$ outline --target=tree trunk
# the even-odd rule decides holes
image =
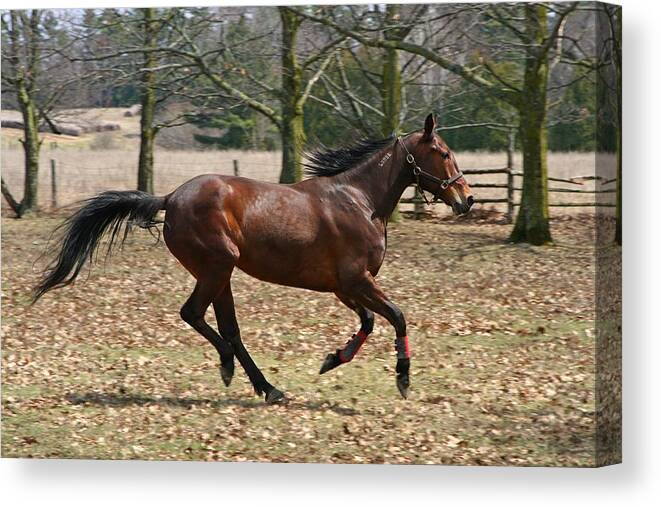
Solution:
[[[147,70],[142,73],[141,107],[140,136],[140,147],[138,167],[138,190],[154,194],[154,140],[156,132],[154,126],[154,119],[156,103],[155,78],[155,72]],[[156,46],[156,33],[153,22],[153,8],[142,9],[144,26],[145,46],[152,49]],[[143,69],[151,69],[156,66],[155,53],[147,51],[143,55]]]
[[[399,131],[401,104],[401,85],[399,55],[397,49],[385,49],[385,59],[382,71],[382,106],[384,114],[382,122],[381,132],[384,137],[388,136]]]
[[[536,54],[538,47],[542,45],[546,36],[547,8],[542,5],[526,4],[525,13],[527,25],[527,33],[534,43],[525,64],[523,88],[519,108],[519,126],[523,155],[523,186],[520,206],[515,225],[510,237],[511,242],[527,242],[537,246],[552,242],[549,224],[547,151],[546,116],[547,105],[546,100],[548,76],[548,58],[545,53],[541,56]]]
[[[153,124],[153,104],[152,104],[150,113],[148,104],[150,100],[143,97],[142,106],[143,106],[141,120],[140,145],[138,168],[138,190],[154,194],[154,172],[153,168],[154,160],[154,147],[155,131],[152,126]],[[153,91],[148,94],[153,94]]]
[[[38,116],[36,107],[33,99],[25,88],[21,85],[18,92],[18,99],[23,119],[24,125],[23,130],[24,136],[21,141],[24,150],[25,170],[24,195],[20,207],[20,216],[38,211],[38,184],[39,162],[39,155],[41,144],[38,132]]]
[[[622,139],[621,124],[618,128],[617,137],[617,150],[616,157],[617,155],[616,187],[616,218],[615,243],[622,246]]]
[[[303,114],[295,111],[290,113],[283,107],[281,134],[282,144],[282,171],[280,177],[280,183],[293,183],[302,180],[303,175],[302,166],[302,153],[305,142],[305,136],[303,126]]]
[[[520,111],[520,134],[523,153],[523,185],[520,206],[515,225],[510,237],[511,242],[527,242],[537,246],[552,242],[549,225],[548,191],[547,180],[548,175],[547,162],[546,130],[544,124],[544,116],[542,111]]]
[[[622,245],[622,60],[621,46],[622,40],[622,9],[617,7],[616,12],[614,42],[614,51],[616,78],[616,131],[617,139],[616,154],[617,158],[616,181],[616,228],[614,241],[619,245]]]
[[[381,90],[382,108],[384,115],[381,127],[381,132],[384,138],[399,133],[401,106],[401,69],[398,50],[393,48],[388,48],[384,50],[385,54],[382,69],[382,86]],[[388,4],[386,8],[386,18],[388,23],[395,22],[399,19],[401,6],[397,4]],[[399,205],[396,205],[390,218],[390,222],[398,222],[402,219],[399,210]],[[386,40],[394,37],[391,31],[386,32]]]
[[[303,122],[302,83],[302,70],[297,59],[296,48],[297,33],[301,22],[300,18],[291,11],[281,7],[279,11],[282,25],[282,52],[281,56],[282,70],[282,88],[280,97],[281,105],[281,122],[279,126],[282,142],[282,169],[280,177],[280,183],[293,183],[301,180],[303,175],[302,166],[302,154],[305,142],[305,135]]]

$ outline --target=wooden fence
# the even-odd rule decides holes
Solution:
[[[505,192],[503,197],[479,198],[475,199],[475,203],[486,204],[506,204],[506,210],[505,215],[508,222],[512,222],[514,215],[514,208],[521,205],[515,199],[515,192],[522,192],[522,182],[514,179],[523,177],[523,172],[514,169],[514,150],[511,142],[507,152],[507,161],[505,167],[466,169],[462,171],[466,175],[486,175],[501,174],[505,176],[502,183],[484,183],[476,182],[470,183],[470,188],[480,188],[501,189]],[[607,194],[617,192],[614,188],[587,189],[577,188],[560,188],[555,186],[547,188],[550,194],[557,193],[588,194],[595,195],[595,201],[589,202],[550,203],[549,207],[615,207],[615,203],[599,202],[596,198],[596,194]],[[606,179],[597,175],[588,175],[586,176],[577,176],[567,179],[552,177],[547,178],[547,182],[557,182],[580,186],[587,181],[593,181],[603,187],[615,183],[616,179]],[[414,218],[417,219],[425,213],[424,202],[416,187],[414,197],[402,198],[399,202],[414,205]]]

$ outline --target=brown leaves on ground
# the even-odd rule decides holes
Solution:
[[[593,218],[582,216],[553,223],[556,246],[539,248],[505,243],[510,226],[488,222],[405,221],[389,228],[389,251],[379,279],[386,293],[406,312],[412,349],[412,384],[409,401],[401,400],[395,385],[393,331],[383,319],[377,319],[375,330],[354,361],[320,377],[317,372],[326,354],[341,346],[358,327],[357,318],[331,295],[269,285],[236,272],[232,284],[245,343],[269,380],[287,393],[288,403],[269,407],[256,397],[239,364],[231,388],[224,388],[218,374],[218,359],[212,347],[179,319],[178,313],[194,282],[164,247],[139,230],[120,253],[72,286],[46,295],[36,306],[29,306],[29,292],[44,261],[37,261],[58,219],[3,220],[2,256],[3,408],[2,456],[280,461],[299,462],[410,463],[589,466],[594,464],[594,277]]]

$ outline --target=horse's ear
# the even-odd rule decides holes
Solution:
[[[436,122],[433,113],[431,113],[426,117],[423,138],[425,141],[433,139],[434,130],[436,126]]]

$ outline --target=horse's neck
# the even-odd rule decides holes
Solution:
[[[381,150],[372,156],[369,160],[354,171],[351,175],[352,184],[361,190],[366,196],[374,208],[373,217],[388,220],[405,190],[412,183],[412,176],[406,171],[404,158],[395,144]]]

